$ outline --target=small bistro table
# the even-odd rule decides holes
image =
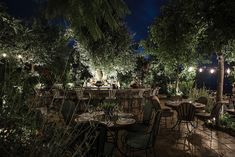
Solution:
[[[177,110],[177,109],[181,103],[185,102],[189,102],[193,104],[194,105],[196,109],[204,109],[205,107],[205,105],[201,103],[188,101],[186,100],[182,100],[184,101],[168,101],[164,104],[169,107],[170,107],[175,110]]]
[[[75,118],[75,122],[80,123],[78,122],[92,121],[96,121],[105,124],[109,130],[114,132],[115,139],[114,144],[117,149],[123,156],[127,156],[121,149],[118,144],[119,136],[119,131],[127,129],[132,126],[132,125],[136,123],[136,120],[132,117],[134,117],[134,115],[130,113],[116,113],[116,118],[112,119],[108,120],[110,121],[105,121],[105,119],[104,117],[106,116],[103,111],[96,111],[92,113],[84,113],[77,116],[79,117]],[[85,119],[83,118],[86,117]],[[126,123],[125,121],[126,118]]]

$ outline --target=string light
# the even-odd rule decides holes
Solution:
[[[8,54],[4,53],[2,55],[4,58],[8,56],[6,55]]]
[[[210,72],[212,75],[215,71],[216,70],[212,68],[211,70],[210,68]]]
[[[203,69],[201,68],[199,68],[199,72],[203,72]]]
[[[230,74],[231,70],[229,68],[226,70],[227,74]]]

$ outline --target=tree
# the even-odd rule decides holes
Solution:
[[[116,30],[117,31],[108,30],[104,33],[105,38],[97,40],[98,41],[90,41],[89,45],[91,46],[84,46],[84,45],[80,43],[78,43],[76,47],[78,48],[77,53],[76,55],[80,55],[80,59],[82,63],[88,67],[89,67],[90,71],[94,74],[95,70],[98,69],[102,70],[103,72],[109,76],[117,76],[118,73],[126,74],[127,73],[134,70],[136,60],[136,56],[132,50],[131,48],[132,42],[132,37],[128,32],[125,26],[123,25]]]
[[[225,47],[229,46],[229,42],[233,42],[235,39],[235,2],[230,0],[220,1],[222,0],[212,0],[208,1],[200,1],[200,7],[198,11],[197,12],[199,12],[199,17],[201,17],[201,20],[197,21],[204,24],[204,29],[203,33],[200,38],[200,42],[199,45],[201,49],[205,49],[206,51],[210,53],[213,52],[217,54],[218,64],[218,75],[216,100],[221,101],[223,97],[224,72],[224,64],[226,53],[231,53],[232,51],[228,52],[227,47],[225,50]],[[193,14],[196,16],[196,12]],[[210,11],[206,11],[206,9],[208,10]]]
[[[102,28],[102,25],[106,24],[109,29],[114,30],[118,28],[120,19],[124,17],[129,11],[123,0],[49,0],[46,15],[50,18],[64,18],[72,27],[75,31],[75,33],[78,33],[80,39],[83,39],[79,42],[89,39],[95,40],[95,41],[104,37],[104,33],[106,30]]]
[[[180,34],[176,34],[175,33],[176,37],[172,36],[167,36],[166,34],[174,34],[172,30],[168,29],[169,32],[164,31],[165,35],[158,34],[162,39],[172,43],[171,40],[176,38],[180,40],[175,40],[176,47],[181,47],[181,42],[187,41],[187,44],[183,46],[184,48],[188,46],[193,49],[200,54],[209,54],[216,53],[218,57],[218,70],[217,95],[216,97],[217,101],[221,101],[223,93],[224,67],[224,58],[228,52],[228,48],[223,49],[231,44],[228,43],[233,43],[235,35],[235,2],[230,0],[220,1],[222,0],[210,0],[206,1],[202,0],[197,1],[189,0],[171,0],[163,9],[163,14],[162,16],[166,18],[165,23],[169,23],[172,19],[176,22],[170,25],[177,30]],[[165,8],[170,8],[169,17],[164,12]],[[186,51],[185,55],[191,55],[190,51]],[[230,47],[229,55],[233,52],[232,47]],[[168,30],[163,27],[162,30]],[[158,43],[162,44],[160,39]],[[179,54],[177,51],[177,55]],[[171,49],[171,47],[168,48]]]
[[[1,156],[14,156],[18,153],[18,156],[44,156],[43,153],[48,152],[44,155],[53,156],[46,147],[45,149],[43,139],[38,138],[38,133],[40,129],[46,129],[54,131],[53,137],[59,137],[61,142],[60,134],[55,134],[61,131],[57,128],[59,127],[48,128],[47,125],[43,126],[43,122],[38,113],[34,108],[38,103],[35,98],[35,92],[34,88],[36,83],[40,80],[40,76],[36,75],[38,73],[32,73],[31,68],[31,64],[39,64],[47,67],[60,56],[63,59],[60,67],[56,66],[58,68],[66,66],[63,61],[66,60],[65,53],[66,43],[62,36],[60,30],[53,27],[48,27],[48,25],[43,25],[36,23],[29,28],[25,26],[23,22],[15,19],[9,15],[7,13],[0,3],[0,73],[1,71],[0,80],[0,126],[1,130],[0,133],[0,148]],[[52,153],[62,154],[58,149]]]
[[[197,53],[195,48],[198,42],[197,38],[196,27],[192,23],[190,18],[184,11],[185,5],[179,5],[175,2],[171,2],[162,8],[162,12],[160,16],[156,19],[149,29],[149,35],[147,40],[142,43],[144,46],[147,53],[154,55],[160,64],[162,64],[171,69],[170,71],[174,72],[176,81],[175,92],[178,93],[178,88],[181,70],[185,66],[194,65],[199,59],[199,54]]]

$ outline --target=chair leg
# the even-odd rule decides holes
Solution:
[[[145,153],[146,157],[148,157],[147,150],[146,148]]]
[[[154,157],[156,157],[156,153],[154,147],[152,149]]]
[[[178,125],[179,126],[181,122],[182,121],[178,120],[177,121],[173,127],[171,128],[172,130]]]
[[[187,128],[189,132],[190,133],[191,133],[193,129],[191,131],[189,127],[189,122],[187,122],[187,124],[186,122]]]
[[[165,121],[165,126],[167,129],[167,119],[168,118],[164,117]]]

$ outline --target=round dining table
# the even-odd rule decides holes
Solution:
[[[87,112],[83,113],[79,115],[75,118],[75,122],[80,123],[78,122],[92,121],[99,122],[104,124],[107,126],[108,130],[113,132],[114,134],[115,139],[114,144],[115,146],[122,156],[127,156],[125,152],[124,153],[118,144],[119,138],[119,133],[121,130],[125,130],[132,126],[132,125],[136,123],[136,121],[133,114],[131,113],[126,113],[122,112],[116,113],[114,111],[113,117],[105,114],[103,111],[96,111],[91,113]]]
[[[169,107],[170,107],[175,110],[177,110],[177,109],[181,103],[186,102],[192,103],[195,107],[197,109],[204,109],[205,108],[205,104],[199,103],[197,102],[193,102],[185,100],[183,101],[168,101],[164,104]]]

